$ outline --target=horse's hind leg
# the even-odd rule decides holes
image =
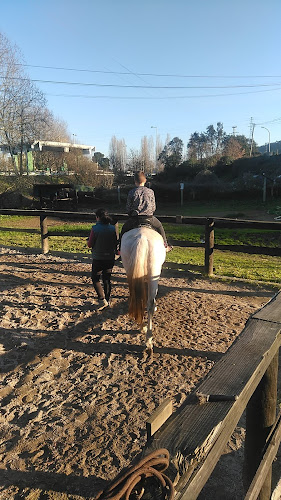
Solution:
[[[148,319],[146,335],[146,350],[152,354],[153,348],[153,344],[152,325],[152,319],[155,308],[155,299],[153,299],[153,301],[148,304]]]
[[[153,350],[153,345],[152,324],[152,320],[154,312],[156,308],[156,303],[155,299],[157,294],[158,288],[158,279],[152,279],[149,284],[148,301],[147,307],[148,319],[146,338],[146,348],[149,353],[152,354]]]

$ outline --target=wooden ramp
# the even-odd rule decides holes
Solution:
[[[164,448],[170,452],[170,465],[168,474],[173,481],[176,489],[176,499],[196,499],[212,472],[247,405],[250,410],[247,416],[247,433],[250,437],[246,443],[245,483],[248,490],[263,455],[263,450],[268,435],[276,419],[278,353],[281,342],[281,291],[268,304],[251,316],[242,332],[221,360],[217,362],[206,378],[199,386],[201,404],[195,394],[190,395],[184,403],[151,438],[143,454],[146,455],[157,449]],[[264,475],[270,475],[271,461],[267,460]],[[267,486],[267,491],[262,498],[270,498]],[[258,397],[259,410],[255,399],[255,393]],[[255,418],[251,419],[251,411]]]

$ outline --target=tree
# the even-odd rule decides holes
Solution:
[[[232,163],[233,161],[243,157],[245,155],[245,151],[239,141],[236,137],[232,135],[233,136],[227,136],[227,137],[224,142],[224,144],[223,155],[227,164]]]
[[[100,168],[104,170],[108,170],[110,165],[109,159],[105,157],[105,155],[99,152],[95,152],[93,157],[95,162],[97,163]]]
[[[134,172],[142,169],[142,161],[141,156],[139,150],[131,148],[128,157],[128,162],[130,170],[134,171]]]
[[[42,112],[43,119],[38,125],[36,129],[37,136],[36,136],[35,140],[41,140],[59,142],[66,142],[71,143],[71,138],[65,121],[59,118],[54,117],[53,113],[49,109],[45,108]]]
[[[175,137],[167,144],[166,144],[164,148],[160,154],[158,159],[164,164],[165,170],[171,169],[172,168],[176,168],[182,162],[183,158],[183,141],[177,137]]]
[[[217,122],[216,135],[215,134],[216,142],[216,153],[221,153],[223,146],[224,140],[226,136],[226,134],[223,129],[223,125],[221,122]]]
[[[217,136],[216,131],[213,125],[209,125],[206,130],[206,141],[208,144],[209,154],[212,155],[215,153],[216,149],[216,138]]]
[[[216,128],[212,125],[210,125],[206,128],[206,132],[199,133],[195,132],[191,135],[189,141],[187,145],[188,153],[188,159],[192,161],[199,161],[202,163],[204,159],[204,164],[208,166],[212,166],[218,160],[222,153],[224,145],[224,142],[226,135],[223,129],[223,125],[221,122],[217,122]]]
[[[206,155],[206,138],[205,134],[196,132],[194,132],[190,137],[189,141],[187,145],[188,151],[188,159],[189,159],[194,162],[195,161],[201,161],[201,163],[203,159]]]
[[[251,144],[251,140],[249,139],[244,135],[237,135],[236,134],[235,139],[240,145],[244,151],[245,156],[249,157],[250,156]],[[253,154],[258,154],[259,152],[257,145],[257,144],[254,140],[253,143]],[[226,144],[230,139],[230,137],[235,137],[233,136],[226,136],[225,141]]]
[[[118,140],[114,135],[111,139],[109,147],[109,156],[110,164],[114,171],[125,171],[127,166],[127,156],[125,140],[124,139]]]
[[[153,157],[154,156],[155,158],[155,153],[153,156],[153,145],[152,138],[148,139],[147,136],[143,136],[141,140],[141,149],[140,153],[141,163],[141,169],[146,173],[152,173],[155,161]]]
[[[31,142],[36,135],[36,128],[44,121],[44,112],[46,108],[45,98],[42,94],[22,71],[19,62],[21,59],[18,49],[10,44],[8,40],[4,35],[0,33],[0,65],[1,69],[0,90],[0,121],[1,123],[0,134],[2,142],[6,143],[9,149],[15,171],[17,170],[14,154],[19,151],[20,155],[19,174],[23,175],[23,153],[26,148],[26,143]]]

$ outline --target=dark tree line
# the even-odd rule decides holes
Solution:
[[[159,156],[159,160],[163,163],[166,172],[174,168],[178,167],[184,163],[191,165],[201,165],[203,169],[212,167],[218,163],[219,160],[229,164],[240,158],[250,156],[251,144],[250,140],[243,135],[229,135],[224,131],[222,122],[218,122],[216,126],[210,125],[207,127],[205,132],[195,132],[191,135],[187,145],[187,154],[185,158],[183,154],[184,144],[182,140],[176,137],[166,144]],[[253,154],[258,154],[258,148],[254,141],[253,146]]]

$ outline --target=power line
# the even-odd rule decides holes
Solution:
[[[154,97],[146,96],[148,97],[140,96],[100,96],[86,95],[56,94],[52,94],[46,93],[47,96],[60,97],[82,98],[97,99],[109,99],[118,100],[116,99],[125,100],[162,100],[189,99],[194,98],[217,97],[221,97],[242,95],[258,93],[266,92],[270,92],[278,90],[281,90],[281,87],[274,89],[269,89],[253,91],[245,92],[230,93],[220,94],[206,94],[186,96],[168,96],[160,97],[158,96]],[[263,123],[269,123],[268,121]]]
[[[96,70],[73,68],[57,67],[51,66],[35,65],[18,63],[16,64],[20,66],[37,68],[46,69],[61,70],[66,71],[85,72],[92,73],[111,74],[126,75],[143,76],[166,77],[192,78],[236,78],[280,78],[280,75],[193,75],[171,74],[143,73],[139,73],[130,71],[123,72],[104,70]]]
[[[230,85],[222,86],[164,86],[142,85],[130,85],[108,84],[104,84],[85,82],[77,82],[61,81],[49,80],[35,79],[16,77],[9,77],[8,80],[24,81],[26,82],[31,81],[37,83],[41,83],[61,85],[87,86],[101,87],[114,88],[129,88],[162,89],[167,90],[198,89],[220,89],[243,88],[273,87],[281,86],[281,83],[261,84]],[[5,76],[0,76],[0,78],[5,79]]]
[[[260,123],[256,124],[259,125],[270,124],[281,120],[281,117],[275,119],[268,121],[267,121]]]

